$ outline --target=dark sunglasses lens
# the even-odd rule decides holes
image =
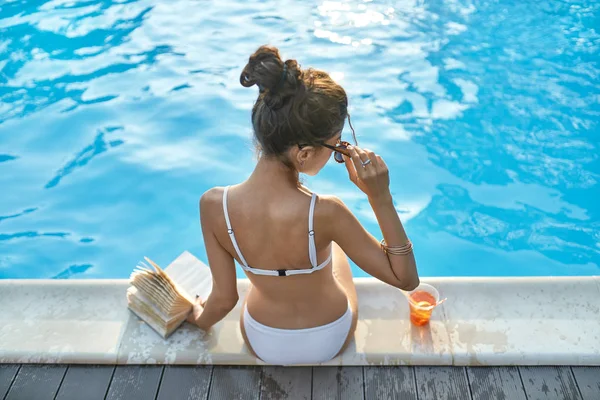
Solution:
[[[336,151],[334,154],[334,159],[339,163],[344,163],[344,158],[342,153]],[[351,144],[345,141],[341,141],[336,147],[336,149],[346,150],[345,149]]]

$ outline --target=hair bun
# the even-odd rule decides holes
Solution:
[[[284,99],[295,92],[297,87],[297,83],[301,73],[298,63],[294,60],[283,61],[276,46],[263,45],[256,50],[250,57],[240,76],[240,84],[245,87],[250,87],[257,85],[261,93],[268,97],[273,97],[267,99],[267,103],[274,106],[281,105]]]

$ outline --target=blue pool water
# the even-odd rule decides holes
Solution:
[[[284,56],[330,71],[347,90],[360,144],[379,152],[389,164],[397,208],[414,243],[419,269],[423,276],[600,275],[600,55],[600,1],[435,0],[381,1],[278,1],[40,0],[36,1],[3,1],[0,6],[0,278],[125,278],[144,254],[165,265],[186,248],[204,260],[205,254],[198,219],[198,198],[208,188],[242,181],[254,166],[249,115],[257,91],[242,88],[237,78],[248,57],[261,43],[279,45]],[[366,199],[348,180],[343,168],[331,162],[319,176],[306,181],[317,192],[339,195],[377,238],[381,236]]]

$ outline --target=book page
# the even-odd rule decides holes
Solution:
[[[203,302],[207,299],[212,289],[212,275],[209,267],[189,253],[185,252],[169,265],[165,270],[168,276],[193,300],[198,294]]]

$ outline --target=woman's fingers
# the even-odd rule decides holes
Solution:
[[[363,151],[357,147],[352,146],[347,149],[350,151],[351,158],[358,176],[359,177],[361,177],[363,168],[361,156],[360,156],[359,152]]]
[[[377,163],[377,159],[375,153],[369,150],[358,149],[359,156],[361,161],[361,168],[362,174],[358,175],[363,179],[372,178],[377,175],[378,170]]]
[[[368,157],[371,161],[371,162],[375,164],[377,161],[377,156],[373,151],[366,149],[365,148],[365,152]]]
[[[193,310],[187,315],[186,321],[190,323],[195,324],[195,314]]]
[[[377,156],[373,151],[366,149],[364,151],[367,158],[366,157],[365,162],[367,159],[370,160],[370,164],[367,165],[367,168],[371,167],[375,172],[379,170]]]
[[[350,178],[358,187],[362,191],[370,197],[376,196],[384,190],[389,190],[389,177],[387,167],[382,158],[373,152],[367,149],[362,149],[356,146],[347,147],[352,159],[345,159]]]
[[[357,149],[357,153],[358,153],[361,165],[361,168],[365,169],[364,168],[369,164],[365,164],[365,162],[368,162],[369,158],[366,151],[362,149],[358,148]]]
[[[354,183],[356,183],[357,179],[357,173],[352,160],[350,157],[344,156],[344,160],[346,168],[348,172],[349,179]]]
[[[381,156],[377,155],[376,156],[378,165],[383,171],[387,171],[388,169],[387,165],[384,161]]]
[[[387,166],[381,157],[367,149],[364,150],[356,146],[349,146],[347,150],[351,157],[349,158],[345,157],[344,159],[350,180],[357,185],[359,189],[369,196],[376,196],[384,190],[389,190],[389,178]]]

